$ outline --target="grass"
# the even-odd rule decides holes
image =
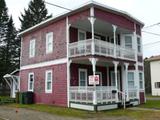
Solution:
[[[160,112],[152,111],[139,111],[127,109],[126,110],[120,109],[105,111],[97,112],[92,112],[79,110],[68,108],[59,107],[47,105],[39,105],[35,104],[31,105],[13,104],[11,104],[8,106],[20,108],[25,108],[34,110],[44,112],[50,113],[55,115],[71,117],[82,118],[100,118],[111,117],[109,118],[115,117],[117,118],[121,116],[122,117],[126,117],[130,119],[141,120],[152,120],[160,119]],[[140,107],[146,107],[151,106],[148,108],[153,108],[151,107],[153,106],[160,103],[156,103],[153,105],[151,104],[155,102],[151,101],[150,101],[146,103],[148,104],[141,105]],[[159,106],[160,108],[160,105]]]
[[[148,100],[147,99],[146,104],[143,104],[138,107],[147,108],[153,108],[160,109],[160,100]]]
[[[146,97],[149,98],[160,98],[160,96],[153,96],[150,94],[146,94]]]

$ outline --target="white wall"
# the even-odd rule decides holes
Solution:
[[[154,96],[159,95],[160,97],[160,88],[155,88],[155,82],[160,82],[160,61],[152,61],[150,64],[151,69],[150,67],[151,71],[151,80],[152,94]]]

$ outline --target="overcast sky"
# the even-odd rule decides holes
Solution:
[[[160,22],[160,0],[94,0],[96,1],[103,4],[119,9],[125,11],[129,13],[140,20],[145,23],[145,26],[151,25]],[[160,41],[160,36],[157,36],[149,34],[143,32],[142,36],[143,38],[143,45],[144,57],[148,57],[153,55],[157,55],[160,54],[160,42],[158,42],[155,44],[149,44],[147,43],[152,43],[158,41]],[[20,26],[20,23],[18,17],[19,17],[21,12],[23,13],[25,7],[26,9],[30,0],[6,0],[7,6],[9,10],[9,14],[13,16],[14,22],[17,28],[21,27]],[[45,1],[49,2],[66,7],[71,9],[89,1],[90,0],[47,0]],[[61,13],[65,11],[65,10],[53,6],[47,5],[46,6],[48,10],[50,14],[51,12],[53,16]],[[145,31],[151,32],[155,33],[160,34],[160,25],[158,25],[156,26],[144,29],[142,30]]]

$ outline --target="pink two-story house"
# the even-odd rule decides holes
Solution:
[[[126,104],[137,105],[145,102],[144,80],[143,73],[143,61],[141,29],[145,25],[140,21],[133,17],[126,12],[122,11],[94,2],[89,2],[73,10],[57,16],[36,25],[20,33],[22,39],[21,48],[20,84],[20,91],[34,91],[34,99],[35,103],[51,104],[87,110],[105,110],[117,108],[118,106]],[[88,77],[94,75],[98,75],[99,81],[96,85],[91,84]]]

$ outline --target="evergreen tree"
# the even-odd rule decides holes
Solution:
[[[27,11],[25,8],[24,10],[24,14],[21,13],[21,17],[19,19],[21,23],[21,31],[22,31],[39,23],[51,17],[51,15],[48,16],[48,14],[47,16],[48,12],[45,5],[44,0],[31,0],[30,2]]]

